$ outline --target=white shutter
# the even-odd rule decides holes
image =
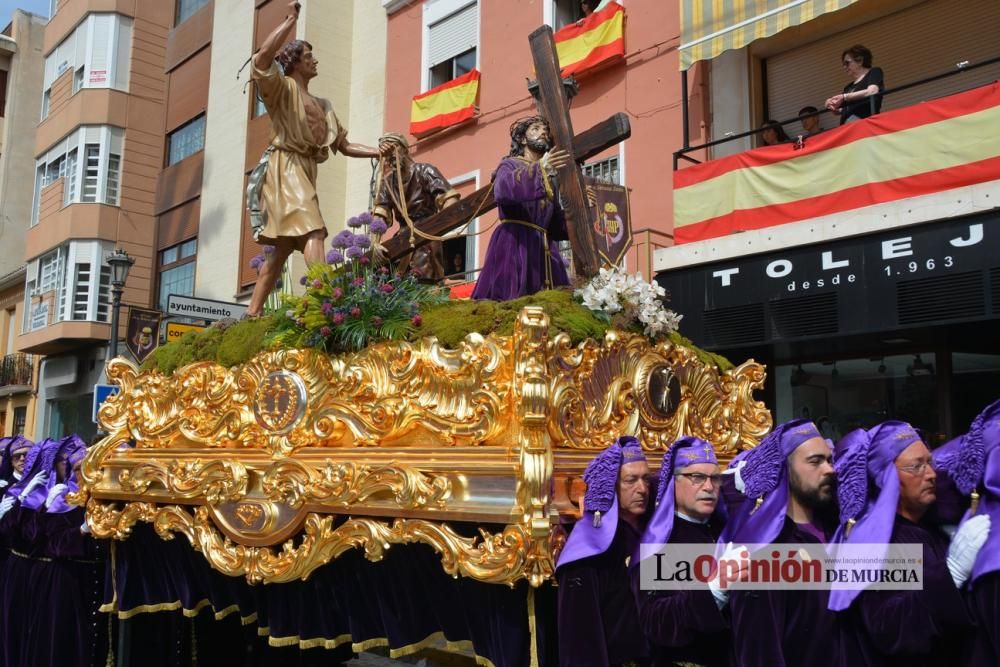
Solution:
[[[115,46],[113,73],[113,88],[128,91],[131,57],[132,31],[133,20],[129,17],[117,16],[117,38]]]
[[[429,65],[432,67],[437,64],[477,46],[478,42],[478,10],[477,1],[467,6],[428,27],[428,51]]]
[[[110,57],[111,53],[112,22],[116,16],[109,14],[103,14],[90,17],[92,21],[90,39],[90,56],[84,86],[89,87],[108,87],[110,83],[111,69]]]
[[[953,0],[928,0],[905,9],[766,59],[769,117],[780,121],[794,117],[800,108],[809,105],[822,109],[827,98],[842,91],[848,82],[839,55],[853,45],[861,43],[873,51],[873,65],[883,69],[887,90],[895,87],[952,69],[960,61],[978,62],[996,56],[1000,23],[997,0],[962,0],[960,11]],[[896,93],[884,99],[882,111],[897,109],[988,83],[1000,78],[1000,63]],[[824,114],[821,118],[824,127],[830,128],[840,119]],[[799,129],[797,123],[785,127],[790,135]]]

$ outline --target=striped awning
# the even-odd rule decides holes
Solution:
[[[696,61],[714,58],[728,49],[740,49],[755,40],[773,35],[787,28],[801,24],[827,13],[832,12],[852,4],[858,0],[681,0],[681,27],[680,70],[686,70]]]

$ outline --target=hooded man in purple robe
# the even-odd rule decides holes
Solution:
[[[650,559],[658,545],[716,544],[726,519],[720,500],[721,475],[712,444],[692,436],[686,436],[674,443],[664,455],[659,477],[655,507],[642,537],[643,560]],[[724,600],[717,600],[710,588],[675,590],[642,590],[641,564],[636,563],[631,569],[633,587],[636,596],[640,626],[651,647],[651,657],[655,665],[693,664],[707,667],[732,664],[732,646],[728,619],[723,612]]]
[[[935,461],[941,466],[943,475],[951,478],[958,492],[972,500],[959,528],[960,532],[973,521],[989,524],[988,535],[983,546],[978,550],[967,585],[966,602],[977,627],[968,642],[961,664],[973,667],[994,667],[1000,664],[1000,401],[996,401],[981,412],[973,422],[968,433],[958,440],[954,457],[935,451]]]
[[[491,236],[483,267],[472,295],[472,299],[509,300],[554,287],[569,285],[569,279],[556,242],[568,238],[565,218],[557,196],[556,170],[569,162],[569,155],[564,149],[554,149],[548,122],[540,115],[519,119],[510,127],[511,145],[510,154],[501,161],[493,177],[494,195],[501,223]]]
[[[922,545],[923,587],[919,590],[879,590],[859,588],[857,584],[833,587],[828,608],[841,614],[844,625],[842,653],[843,664],[913,665],[951,665],[958,659],[970,621],[959,589],[969,578],[977,554],[981,550],[989,530],[988,517],[979,517],[960,528],[949,547],[947,536],[926,518],[936,499],[936,476],[931,453],[911,425],[891,420],[869,430],[859,429],[847,435],[846,455],[838,461],[837,470],[842,522],[835,539],[838,543],[876,545],[885,551],[890,543]]]
[[[648,651],[638,624],[635,602],[627,569],[633,555],[637,551],[649,497],[648,465],[638,439],[623,435],[589,464],[583,475],[587,487],[583,502],[583,517],[576,522],[557,561],[556,576],[558,587],[558,633],[560,664],[564,667],[607,667],[644,659]]]
[[[835,527],[836,485],[830,445],[811,421],[793,420],[777,427],[740,461],[735,472],[736,486],[745,499],[731,514],[719,542],[741,545],[765,545],[781,543],[825,543]],[[736,664],[746,667],[828,665],[837,664],[838,624],[834,614],[827,609],[828,590],[766,590],[736,589],[729,596]]]

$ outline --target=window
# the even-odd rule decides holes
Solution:
[[[168,135],[168,155],[167,166],[172,165],[193,154],[203,149],[204,145],[205,117],[203,114],[175,130]]]
[[[184,22],[200,9],[207,4],[208,0],[177,0],[176,5],[176,15],[175,26],[179,25]]]
[[[582,173],[584,177],[589,177],[609,184],[620,185],[621,182],[618,157],[613,157],[600,161],[582,166]]]
[[[121,169],[121,158],[123,147],[124,131],[119,128],[104,126],[83,126],[54,146],[36,161],[36,186],[34,196],[31,225],[37,224],[41,198],[41,190],[60,178],[64,179],[63,205],[78,203],[100,203],[117,206],[119,202]]]
[[[197,251],[197,239],[192,239],[161,251],[159,259],[160,271],[158,298],[160,312],[166,312],[167,300],[170,294],[194,296],[195,258]]]
[[[552,15],[551,24],[554,30],[558,30],[583,18],[583,13],[580,6],[580,0],[552,0]]]
[[[24,311],[27,315],[22,320],[22,328],[25,333],[43,328],[48,325],[68,320],[106,322],[110,321],[110,267],[106,265],[105,257],[114,248],[111,242],[89,241],[73,241],[35,260],[28,262]]]
[[[465,2],[461,0],[440,0],[432,5],[425,6],[424,18],[425,24],[425,52],[427,60],[427,72],[425,80],[425,90],[447,82],[469,71],[477,66],[478,58],[478,2]]]
[[[267,111],[262,98],[260,95],[255,93],[254,100],[254,104],[252,114],[252,118],[256,118],[265,115]]]
[[[0,117],[4,117],[5,111],[6,96],[7,88],[8,72],[5,70],[0,70]]]
[[[23,435],[25,431],[27,410],[27,406],[22,406],[18,407],[15,407],[13,412],[12,435]]]
[[[93,13],[87,15],[74,31],[65,38],[45,59],[43,79],[43,100],[42,119],[48,115],[49,90],[54,82],[67,71],[72,71],[72,90],[73,94],[84,88],[113,88],[127,91],[133,18],[109,13]]]

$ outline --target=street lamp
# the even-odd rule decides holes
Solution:
[[[117,357],[119,318],[122,296],[129,271],[136,260],[121,249],[116,249],[107,256],[106,261],[111,270],[112,312],[110,348],[109,360]]]

